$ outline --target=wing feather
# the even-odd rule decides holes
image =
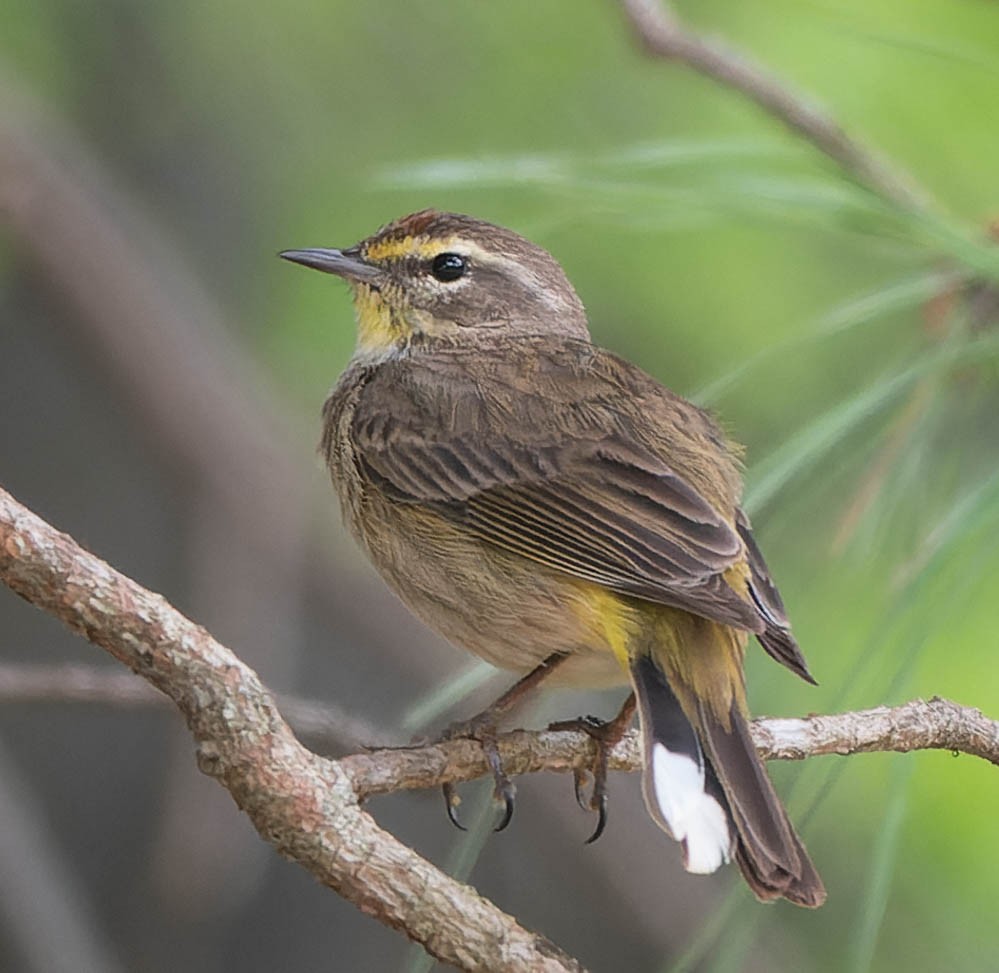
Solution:
[[[699,446],[720,467],[719,476],[735,480],[734,464],[710,418],[683,402],[687,440],[680,430],[674,456],[669,438],[644,435],[649,419],[633,391],[602,379],[600,369],[631,367],[589,345],[573,358],[562,345],[544,361],[546,380],[542,387],[525,379],[534,361],[520,361],[520,371],[478,370],[472,376],[460,353],[382,364],[369,378],[352,427],[356,456],[373,483],[399,501],[428,505],[498,547],[573,577],[762,633],[767,623],[755,602],[739,595],[723,580],[726,571],[746,558],[746,545],[735,528],[736,498],[728,511],[717,509],[684,473]],[[553,422],[511,423],[510,397],[518,396],[529,416],[549,415]],[[641,394],[669,396],[655,381],[634,368],[631,378]]]

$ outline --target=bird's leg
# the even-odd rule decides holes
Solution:
[[[486,757],[494,782],[494,798],[504,805],[504,815],[494,831],[502,831],[511,821],[514,809],[515,786],[504,772],[497,745],[497,728],[500,720],[506,715],[568,658],[568,654],[557,652],[549,656],[540,664],[520,679],[484,710],[470,719],[451,724],[442,736],[442,740],[471,739],[478,741]],[[460,801],[453,783],[448,781],[442,787],[449,819],[459,829],[466,830],[457,818],[457,807]]]
[[[584,732],[595,742],[596,754],[591,771],[593,782],[592,790],[588,799],[583,798],[583,789],[588,771],[584,769],[574,769],[574,781],[577,803],[585,810],[596,811],[598,815],[597,827],[585,843],[589,844],[597,840],[603,832],[607,819],[607,797],[606,790],[609,756],[611,751],[624,736],[631,724],[636,710],[636,698],[634,693],[630,693],[617,716],[609,721],[590,716],[550,724],[549,730],[574,730]]]

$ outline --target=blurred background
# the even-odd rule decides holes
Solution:
[[[343,284],[277,261],[278,249],[349,245],[392,218],[427,205],[467,212],[514,228],[555,252],[589,308],[595,338],[719,413],[747,452],[747,504],[820,688],[808,687],[752,649],[747,665],[753,712],[785,716],[868,707],[939,694],[999,716],[996,634],[999,510],[999,259],[988,226],[999,213],[999,7],[984,0],[683,3],[679,14],[753,56],[829,109],[849,131],[908,173],[923,202],[908,214],[844,177],[835,165],[745,100],[678,65],[643,58],[614,2],[314,2],[4,0],[0,36],[0,482],[21,501],[203,624],[257,668],[273,689],[330,703],[367,724],[354,734],[403,741],[471,713],[507,684],[425,630],[390,597],[341,533],[335,500],[314,453],[321,401],[353,348],[352,310]],[[614,777],[608,833],[584,848],[593,821],[577,809],[565,776],[522,779],[517,816],[503,835],[488,834],[491,810],[480,787],[464,790],[468,836],[450,828],[437,793],[404,794],[372,802],[377,820],[597,971],[983,971],[999,956],[999,774],[980,760],[938,753],[829,757],[770,768],[829,887],[829,903],[816,913],[757,905],[731,868],[711,878],[691,878],[642,810],[637,777]],[[191,742],[175,714],[118,690],[102,705],[79,701],[94,665],[119,675],[98,651],[0,589],[0,969],[16,971],[428,970],[427,958],[263,846],[226,794],[196,771]],[[551,693],[530,720],[615,712],[622,696]]]

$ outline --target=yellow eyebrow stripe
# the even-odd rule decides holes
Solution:
[[[454,237],[429,239],[425,237],[406,236],[406,237],[373,242],[365,249],[365,258],[375,261],[380,261],[408,257],[432,257],[459,243],[458,239]]]

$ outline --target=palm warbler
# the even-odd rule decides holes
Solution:
[[[470,217],[428,210],[399,219],[351,248],[286,251],[282,257],[345,279],[352,287],[358,327],[357,352],[325,403],[322,448],[351,530],[385,580],[417,615],[452,642],[503,668],[576,685],[630,683],[637,699],[644,744],[643,792],[653,819],[682,845],[687,870],[708,874],[733,857],[756,896],[818,907],[826,892],[753,747],[748,722],[742,655],[751,632],[771,656],[807,680],[811,678],[741,504],[739,454],[709,414],[668,390],[640,369],[591,343],[584,306],[551,254],[509,230]]]

